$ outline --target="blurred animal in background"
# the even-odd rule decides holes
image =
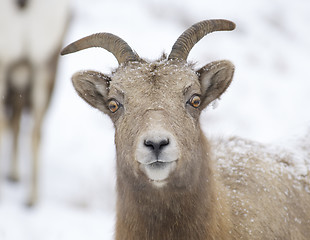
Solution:
[[[2,138],[7,129],[12,133],[13,145],[12,143],[11,163],[8,178],[13,181],[19,181],[20,177],[18,159],[20,125],[23,113],[27,112],[30,114],[32,121],[31,125],[26,127],[31,128],[32,162],[31,184],[29,196],[27,201],[28,205],[32,205],[36,203],[38,196],[37,190],[38,186],[39,150],[42,122],[50,101],[55,81],[59,51],[65,35],[70,17],[69,0],[1,0],[0,5],[0,93],[1,98],[0,105],[0,137]]]
[[[234,65],[228,61],[214,61],[195,71],[194,64],[186,62],[189,53],[196,43],[207,34],[216,31],[226,31],[235,29],[235,24],[226,20],[207,20],[198,23],[189,28],[177,39],[168,57],[164,55],[160,60],[150,62],[139,57],[124,40],[112,34],[100,33],[89,36],[72,43],[63,50],[61,54],[68,54],[92,47],[101,47],[114,54],[120,65],[110,76],[94,71],[84,71],[76,73],[72,78],[73,84],[79,96],[92,106],[109,115],[114,124],[117,161],[117,214],[115,236],[116,240],[149,240],[176,239],[180,240],[233,239],[310,239],[310,207],[309,176],[306,163],[303,167],[304,173],[300,174],[294,164],[296,159],[283,151],[274,151],[268,146],[236,137],[219,140],[208,140],[201,130],[199,119],[202,110],[224,93],[231,83],[234,72]]]

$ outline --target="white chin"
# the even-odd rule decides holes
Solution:
[[[141,169],[154,184],[155,185],[159,187],[163,186],[165,183],[164,179],[165,180],[166,180],[171,172],[176,168],[176,161],[172,161],[174,162],[158,162],[150,164],[141,164],[140,167]]]

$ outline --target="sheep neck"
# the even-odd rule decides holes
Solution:
[[[222,239],[223,231],[227,225],[220,214],[226,211],[221,209],[223,204],[219,204],[219,197],[214,180],[209,177],[213,175],[208,153],[204,152],[205,159],[199,162],[203,165],[197,166],[198,176],[198,181],[194,184],[184,187],[178,187],[173,184],[168,185],[160,189],[154,187],[149,184],[142,184],[136,179],[125,180],[123,175],[118,174],[117,183],[118,196],[117,207],[116,240],[127,239],[143,240],[148,239],[177,239],[181,240],[196,239]]]

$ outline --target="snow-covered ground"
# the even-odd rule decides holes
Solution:
[[[157,59],[163,51],[169,53],[174,42],[181,33],[192,24],[201,20],[215,18],[227,18],[237,23],[237,29],[232,32],[213,33],[201,40],[190,53],[189,60],[197,61],[197,68],[213,60],[229,59],[236,65],[236,71],[232,85],[214,110],[212,106],[204,112],[201,118],[203,129],[209,136],[237,135],[262,142],[293,146],[295,138],[302,135],[310,125],[310,70],[310,14],[310,1],[306,0],[255,0],[251,1],[235,0],[220,0],[216,1],[194,0],[181,1],[177,0],[134,0],[130,1],[122,0],[105,1],[97,0],[78,0],[73,3],[73,20],[65,44],[96,32],[111,32],[123,38],[142,58]],[[73,73],[82,69],[93,69],[107,73],[117,66],[117,62],[111,54],[101,49],[92,49],[60,58],[57,83],[51,106],[46,117],[41,154],[40,204],[32,209],[25,208],[23,204],[26,198],[27,188],[27,158],[22,159],[23,173],[22,177],[24,182],[18,185],[1,180],[0,197],[0,240],[12,240],[113,239],[115,192],[115,163],[114,132],[112,122],[97,110],[91,108],[76,95],[69,79]],[[6,159],[1,159],[2,175],[7,168]]]

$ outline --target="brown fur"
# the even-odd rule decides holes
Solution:
[[[208,143],[200,128],[199,117],[202,110],[211,102],[221,96],[230,84],[234,69],[233,65],[227,61],[212,62],[195,73],[192,67],[184,62],[163,59],[151,63],[143,62],[139,63],[133,62],[122,65],[110,76],[90,71],[79,72],[73,76],[73,83],[79,95],[91,105],[108,114],[114,123],[117,160],[117,215],[115,240],[151,240],[174,239],[182,240],[237,239],[308,239],[310,235],[310,194],[306,191],[309,186],[307,182],[302,182],[289,165],[284,163],[287,156],[274,154],[265,147],[256,143],[236,138]],[[140,165],[135,154],[144,133],[159,127],[173,135],[177,142],[180,153],[175,170],[170,173],[164,186],[156,187],[146,174],[139,169]],[[187,103],[193,94],[200,94],[202,103],[198,108],[194,108]],[[114,114],[107,107],[110,99],[118,100],[122,104]]]
[[[247,140],[233,137],[226,140],[214,141],[214,147],[216,150],[217,170],[219,179],[224,185],[231,201],[231,209],[233,222],[236,223],[234,229],[238,235],[244,239],[260,239],[262,235],[266,239],[308,239],[310,231],[310,209],[309,176],[301,176],[294,166],[294,155],[284,150],[269,147]]]

